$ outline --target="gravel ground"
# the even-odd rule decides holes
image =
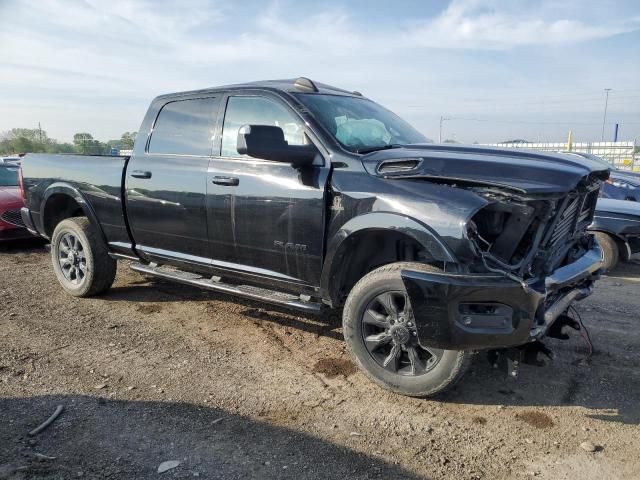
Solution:
[[[341,339],[340,320],[335,316],[301,316],[262,305],[142,277],[120,262],[115,286],[106,296],[79,300],[64,294],[55,279],[47,253],[40,244],[0,246],[0,479],[133,478],[395,478],[470,479],[535,478],[552,479],[640,479],[640,372],[640,328],[640,265],[625,266],[599,283],[595,294],[578,305],[596,348],[591,359],[579,334],[566,341],[548,340],[556,358],[542,367],[523,366],[518,381],[507,379],[479,354],[464,380],[452,392],[431,401],[393,395],[371,384],[351,363]],[[50,416],[59,404],[66,409],[49,428],[31,438],[27,433]],[[158,475],[158,466],[165,461],[181,462],[177,467]]]

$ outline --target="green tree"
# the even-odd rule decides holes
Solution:
[[[107,145],[93,138],[93,136],[89,133],[83,133],[74,133],[73,141],[76,151],[81,154],[92,155],[96,155],[103,154],[107,153]]]
[[[40,144],[36,144],[30,139],[26,137],[19,136],[11,140],[11,145],[13,149],[13,153],[18,153],[37,152],[41,151],[38,147],[42,146]]]
[[[126,132],[122,134],[120,142],[120,149],[129,149],[129,150],[133,149],[133,148],[137,134],[137,132]]]
[[[0,148],[3,154],[25,153],[34,152],[42,152],[49,151],[50,147],[55,143],[55,140],[50,139],[45,131],[40,129],[35,129],[15,128],[2,135],[3,139]]]

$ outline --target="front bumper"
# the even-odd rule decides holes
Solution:
[[[402,270],[401,275],[409,296],[415,319],[420,344],[427,347],[461,350],[499,348],[522,345],[543,336],[551,325],[573,302],[589,295],[602,265],[602,251],[596,242],[593,247],[573,263],[557,269],[543,280],[524,285],[503,276],[492,274],[440,274],[409,270]]]

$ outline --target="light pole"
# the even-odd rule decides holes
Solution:
[[[442,134],[443,122],[449,120],[451,120],[451,118],[440,116],[439,133],[439,143],[442,143]]]
[[[604,135],[606,118],[608,102],[609,92],[613,89],[609,88],[605,88],[604,90],[606,95],[605,98],[605,103],[602,128],[601,138],[601,142],[605,141],[604,140]]]

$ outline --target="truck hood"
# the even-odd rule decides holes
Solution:
[[[574,189],[585,177],[590,176],[603,180],[608,178],[609,170],[596,161],[568,154],[540,152],[528,150],[460,145],[417,144],[377,151],[366,155],[361,160],[369,173],[387,178],[422,178],[437,182],[494,186],[512,190],[527,194],[552,193],[562,193]]]

